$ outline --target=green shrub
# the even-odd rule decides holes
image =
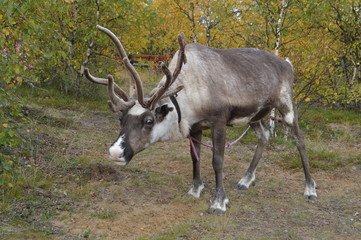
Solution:
[[[24,128],[29,119],[24,115],[23,110],[23,100],[14,95],[12,89],[8,87],[2,87],[0,82],[0,99],[2,99],[0,106],[0,160],[0,186],[3,186],[3,193],[6,188],[14,186],[15,181],[15,177],[14,173],[15,169],[20,157],[21,151],[20,145],[25,142],[25,140],[20,133],[20,130]]]

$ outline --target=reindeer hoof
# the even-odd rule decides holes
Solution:
[[[307,199],[311,200],[315,200],[317,199],[316,184],[316,183],[312,178],[311,181],[307,183],[306,184],[304,193],[304,197]]]
[[[191,195],[196,198],[200,198],[201,193],[204,188],[204,185],[202,184],[200,185],[197,186],[197,187],[193,185],[191,188],[188,192],[189,195]]]
[[[251,187],[249,186],[255,186],[255,182],[256,178],[254,171],[253,173],[246,173],[242,178],[237,184],[237,188],[240,190],[247,190]]]
[[[210,208],[208,211],[209,214],[216,215],[222,215],[226,213],[227,212],[221,209],[218,209]]]
[[[216,215],[221,215],[225,213],[227,205],[229,202],[228,198],[226,198],[222,200],[224,201],[218,199],[214,200],[208,211],[209,214]]]
[[[240,190],[248,190],[250,186],[255,186],[255,181],[251,182],[249,186],[247,186],[244,184],[239,183],[235,186]]]
[[[244,185],[237,184],[237,188],[240,190],[248,190],[248,187]]]
[[[317,196],[315,195],[311,195],[309,196],[305,196],[306,199],[314,201],[317,200]]]

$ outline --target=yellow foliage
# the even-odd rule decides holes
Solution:
[[[18,83],[22,83],[23,82],[23,78],[19,76],[16,77],[16,82]]]
[[[19,66],[15,66],[14,69],[15,73],[18,74],[20,73],[20,69]]]
[[[8,28],[4,28],[6,29],[3,29],[3,31],[5,35],[9,35],[10,33],[9,29]]]

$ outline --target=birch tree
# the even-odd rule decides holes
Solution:
[[[264,48],[268,49],[274,52],[275,54],[285,58],[292,53],[286,46],[292,45],[303,38],[306,38],[309,34],[309,29],[304,28],[304,24],[309,22],[308,18],[310,13],[316,8],[318,3],[314,1],[278,0],[273,0],[269,1],[263,0],[256,0],[256,8],[263,19],[263,22],[257,24],[263,26],[264,38]],[[273,109],[271,113],[270,126],[271,136],[276,136],[275,130],[275,110]]]
[[[361,5],[360,1],[350,0],[342,0],[330,1],[330,0],[326,2],[330,8],[330,13],[328,16],[326,28],[331,37],[339,44],[340,48],[334,48],[333,66],[336,74],[330,76],[331,89],[329,89],[328,93],[332,92],[331,103],[340,105],[352,103],[356,107],[361,105]]]
[[[164,28],[167,28],[172,34],[172,36],[168,34],[167,37],[174,37],[180,32],[184,32],[191,42],[204,44],[205,45],[215,47],[226,47],[226,42],[228,42],[227,35],[230,32],[227,30],[237,22],[238,10],[240,2],[235,0],[223,0],[219,1],[213,0],[194,0],[190,1],[182,0],[156,0],[155,3],[160,16],[164,19]]]
[[[288,7],[288,1],[286,0],[282,0],[280,9],[279,13],[279,17],[276,23],[275,32],[275,44],[274,51],[275,55],[279,56],[279,51],[281,44],[281,35],[282,25],[284,21],[285,13]],[[269,122],[270,128],[270,132],[272,137],[276,137],[277,135],[275,131],[275,123],[276,111],[274,107],[271,111],[270,119]]]

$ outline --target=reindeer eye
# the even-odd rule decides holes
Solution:
[[[152,127],[153,126],[153,122],[154,122],[153,118],[152,118],[148,116],[149,117],[147,117],[142,121],[144,121],[144,125],[147,127]]]

